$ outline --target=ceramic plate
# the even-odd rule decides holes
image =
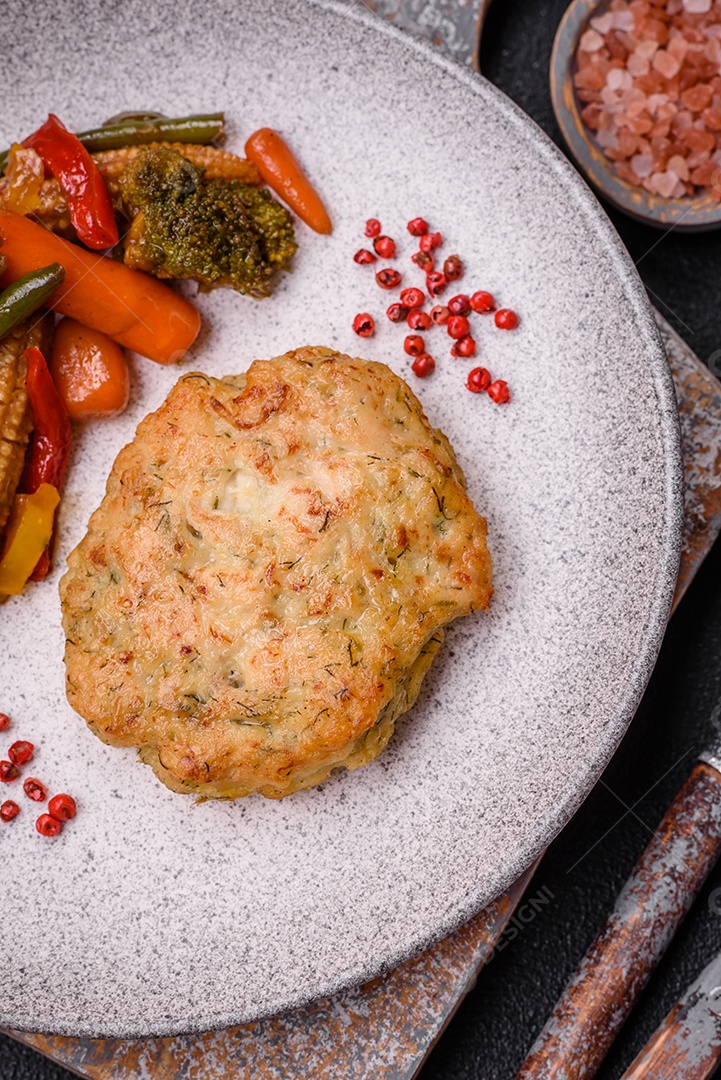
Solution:
[[[2,828],[0,1024],[63,1034],[137,1036],[223,1027],[300,1004],[378,974],[454,929],[506,887],[552,839],[590,789],[622,736],[647,681],[664,631],[677,571],[681,502],[679,434],[671,379],[644,291],[623,247],[589,191],[541,132],[491,85],[447,63],[356,9],[288,0],[198,5],[185,0],[127,0],[110,15],[101,5],[65,2],[45,7],[13,0],[3,18],[5,67],[12,73],[1,116],[3,145],[35,128],[50,109],[78,130],[128,108],[150,107],[171,116],[225,108],[239,149],[248,133],[265,124],[282,130],[321,188],[336,222],[331,239],[300,228],[298,261],[270,301],[256,302],[225,291],[199,297],[206,331],[183,366],[223,375],[302,344],[324,344],[386,362],[411,380],[431,419],[452,438],[476,504],[488,517],[497,591],[490,612],[454,626],[416,704],[379,761],[285,800],[198,804],[164,789],[133,753],[105,747],[65,704],[57,578],[34,588],[2,608],[3,709],[15,718],[11,734],[39,744],[32,773],[78,797],[80,813],[57,841],[39,837],[32,828],[35,806],[22,798],[23,815]],[[513,402],[502,408],[462,387],[469,362],[451,359],[442,329],[428,334],[439,372],[424,383],[412,378],[399,329],[382,314],[392,297],[375,286],[372,269],[353,264],[366,217],[376,215],[398,241],[407,284],[416,279],[405,221],[421,213],[443,233],[446,253],[459,252],[468,264],[463,286],[488,289],[523,316],[515,334],[478,324],[482,361],[513,388]],[[77,440],[60,519],[59,568],[101,498],[110,464],[145,412],[159,405],[179,373],[136,358],[132,406],[121,418],[89,427]],[[350,331],[354,314],[374,312],[380,332],[365,342]]]

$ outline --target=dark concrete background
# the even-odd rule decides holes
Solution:
[[[716,546],[673,619],[644,702],[620,750],[589,799],[549,851],[530,889],[530,896],[551,894],[553,898],[483,973],[425,1067],[423,1080],[512,1080],[525,1055],[669,803],[692,766],[693,756],[712,732],[711,714],[721,694],[721,547]],[[613,220],[637,264],[654,303],[706,363],[721,345],[718,269],[721,264],[721,231],[704,235],[662,234],[612,213]],[[505,0],[492,8],[484,37],[482,59],[483,72],[534,118],[556,142],[560,140],[551,109],[547,75],[553,37],[566,0]],[[600,1080],[618,1079],[685,988],[721,948],[721,917],[709,908],[710,893],[721,886],[721,866],[712,876],[643,995],[599,1075]],[[0,1038],[0,1080],[71,1080],[71,1074],[10,1040]]]

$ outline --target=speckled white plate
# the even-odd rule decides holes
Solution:
[[[644,291],[618,238],[581,180],[538,129],[492,86],[453,67],[357,10],[290,0],[198,4],[185,0],[128,0],[112,8],[76,0],[45,6],[11,0],[3,15],[4,90],[1,143],[34,129],[50,108],[77,130],[127,108],[151,107],[172,115],[225,108],[239,148],[248,132],[266,123],[283,131],[322,189],[337,226],[329,239],[300,228],[297,264],[271,300],[258,303],[225,291],[199,299],[206,330],[185,366],[224,374],[301,344],[326,344],[387,362],[411,379],[432,420],[448,432],[479,508],[488,516],[497,590],[491,612],[454,627],[418,701],[377,763],[276,804],[261,799],[201,805],[165,790],[133,754],[102,745],[65,704],[57,577],[4,606],[0,613],[3,683],[0,707],[15,719],[2,743],[27,736],[40,746],[31,773],[78,797],[80,814],[55,841],[33,831],[34,807],[20,794],[23,814],[0,830],[0,1024],[64,1034],[138,1036],[225,1026],[281,1010],[378,974],[452,930],[507,886],[551,840],[585,796],[616,746],[638,703],[663,635],[676,575],[681,515],[679,434],[671,379]],[[450,359],[441,329],[428,334],[440,371],[422,384],[412,379],[401,332],[382,315],[392,296],[375,288],[372,269],[353,264],[366,217],[376,214],[399,243],[407,283],[417,279],[404,222],[422,213],[468,263],[464,288],[486,288],[523,315],[516,334],[478,322],[482,361],[513,387],[513,404],[502,408],[462,388],[469,362]],[[178,373],[137,359],[132,406],[121,419],[90,427],[78,440],[60,520],[60,568],[100,499],[110,464],[145,412],[159,404]],[[375,312],[380,330],[370,342],[354,338],[350,322],[359,309]]]

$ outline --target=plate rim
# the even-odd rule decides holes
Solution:
[[[383,975],[447,937],[499,896],[543,854],[591,791],[622,740],[634,716],[654,667],[670,614],[678,572],[682,542],[684,483],[680,424],[673,380],[659,331],[643,283],[627,249],[592,190],[542,128],[509,97],[486,78],[459,65],[407,31],[398,28],[351,0],[298,0],[319,12],[328,11],[402,44],[463,83],[473,94],[490,94],[503,118],[530,138],[535,149],[553,172],[560,175],[590,229],[594,230],[606,246],[651,362],[651,379],[656,401],[665,481],[664,521],[661,533],[663,556],[656,569],[657,586],[639,649],[618,710],[606,725],[603,739],[594,745],[593,757],[571,776],[553,811],[536,824],[531,835],[494,875],[479,882],[478,888],[444,912],[430,932],[416,934],[385,957],[370,964],[361,962],[315,989],[280,995],[260,1008],[244,1007],[177,1020],[105,1025],[102,1020],[69,1022],[36,1019],[0,1008],[0,1028],[67,1037],[114,1039],[162,1038],[232,1028],[288,1012],[341,993]]]

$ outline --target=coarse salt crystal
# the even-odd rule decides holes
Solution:
[[[630,164],[634,172],[640,179],[644,179],[650,175],[652,170],[652,157],[648,154],[638,154],[631,158]]]
[[[629,90],[632,86],[632,78],[629,72],[619,68],[611,68],[608,73],[606,79],[606,83],[609,88],[615,91],[622,90]]]
[[[668,0],[666,7],[667,14],[670,16],[674,16],[680,13],[682,9],[682,0]]]
[[[648,74],[650,67],[649,61],[638,55],[636,51],[627,59],[627,70],[634,78]]]
[[[608,86],[604,86],[600,92],[601,100],[603,104],[610,107],[617,106],[620,102],[619,94]]]
[[[656,172],[651,175],[650,180],[656,193],[665,198],[669,198],[673,190],[678,182],[678,178],[675,174],[667,172]]]
[[[682,0],[683,8],[690,14],[705,14],[710,11],[712,5],[711,0]]]
[[[613,14],[608,12],[600,16],[595,17],[590,20],[590,24],[592,28],[602,35],[608,34],[613,28]]]
[[[645,39],[640,41],[635,50],[634,49],[635,54],[646,60],[651,60],[658,49],[658,44],[656,41],[649,39]]]
[[[613,29],[628,32],[632,32],[634,28],[634,20],[633,13],[628,10],[614,12],[613,17]],[[687,2],[694,2],[694,0],[687,0]],[[700,2],[700,0],[695,0],[695,2]],[[707,0],[702,1],[707,3]]]
[[[625,111],[627,116],[631,118],[635,117],[645,110],[646,106],[646,102],[643,96],[640,100],[636,100],[629,102],[625,105]]]
[[[652,66],[657,71],[663,76],[668,79],[674,78],[679,71],[681,66],[680,60],[670,54],[665,50],[659,49],[653,57]]]
[[[673,172],[681,181],[687,181],[689,178],[689,169],[685,158],[678,155],[673,155],[668,162],[667,168],[669,172]]]
[[[588,29],[581,37],[579,43],[580,50],[590,53],[596,52],[604,46],[604,39],[598,32],[593,29]]]
[[[605,149],[618,149],[618,139],[615,131],[608,129],[599,131],[597,138],[597,140],[600,146]]]
[[[682,198],[686,194],[686,190],[684,184],[679,180],[671,193],[671,198]]]
[[[721,58],[721,40],[715,36],[708,41],[704,51],[707,58],[711,63],[718,65]]]
[[[688,51],[688,42],[682,37],[674,37],[669,43],[667,47],[667,51],[678,60],[683,61]]]
[[[661,106],[668,104],[669,100],[668,95],[659,93],[659,94],[650,94],[647,99],[649,112],[650,111],[655,114]]]

